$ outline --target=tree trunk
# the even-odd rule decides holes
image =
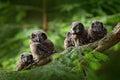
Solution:
[[[46,33],[47,31],[47,1],[45,0],[43,0],[43,29]]]

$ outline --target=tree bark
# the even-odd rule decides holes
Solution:
[[[84,49],[88,48],[92,48],[94,50],[89,53],[93,53],[91,52],[96,51],[102,52],[108,49],[113,46],[119,42],[120,42],[120,23],[118,23],[115,27],[112,32],[106,35],[105,37],[98,41],[91,43],[90,43],[86,45],[80,46],[78,48],[81,53]],[[51,61],[51,57],[52,56],[48,57],[41,61],[36,63],[31,64],[24,69],[27,69],[33,66],[44,65],[50,62]],[[60,53],[63,54],[69,51],[69,49],[67,49],[62,52]]]
[[[97,51],[102,52],[108,49],[116,44],[120,42],[120,23],[118,23],[114,28],[112,32],[106,35],[105,37],[100,40],[93,43],[90,43],[86,45],[80,46],[79,47],[80,51],[81,49],[80,48],[84,49],[87,48],[91,48],[94,50],[92,51]]]
[[[46,0],[43,0],[43,29],[46,33],[47,31],[47,4]]]

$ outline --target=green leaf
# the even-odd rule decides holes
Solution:
[[[16,21],[19,22],[26,16],[26,12],[22,10],[20,11],[19,11],[16,17]]]
[[[100,63],[99,62],[91,61],[89,64],[92,69],[97,70],[100,68]]]
[[[104,54],[99,52],[94,52],[96,53],[93,53],[96,58],[102,61],[106,61],[110,59],[109,58],[108,56]]]

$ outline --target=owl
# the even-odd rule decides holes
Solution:
[[[30,48],[34,58],[35,59],[38,61],[40,61],[40,60],[45,58],[49,56],[55,52],[54,48],[54,44],[48,39],[46,33],[45,32],[40,30],[38,30],[34,31],[31,35],[30,40]]]
[[[64,46],[65,50],[66,48],[74,46],[74,43],[72,39],[72,34],[69,32],[67,32],[66,37],[64,41]]]
[[[71,36],[72,40],[74,43],[75,47],[77,47],[88,43],[88,33],[86,29],[85,31],[84,25],[82,23],[78,22],[72,22],[71,30],[70,33],[71,31]]]
[[[20,59],[17,63],[17,69],[18,71],[23,69],[26,68],[26,67],[34,62],[32,54],[28,53],[23,53],[20,58]]]
[[[93,42],[99,40],[104,37],[107,33],[107,30],[103,24],[103,23],[97,20],[95,21],[93,21],[89,29],[88,30],[89,38],[89,42]]]

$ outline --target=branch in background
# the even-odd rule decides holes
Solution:
[[[47,6],[46,8],[47,4],[46,0],[43,0],[43,29],[46,33],[47,31]]]

